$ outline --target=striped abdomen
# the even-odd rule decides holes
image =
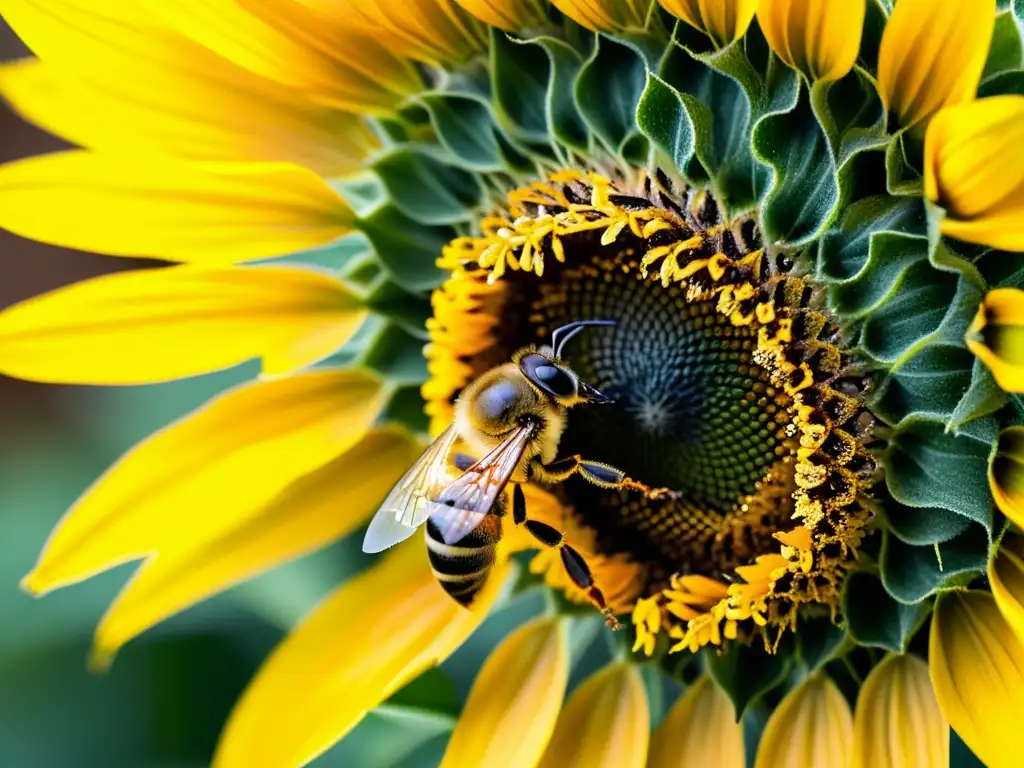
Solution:
[[[448,594],[461,604],[468,607],[483,588],[488,578],[495,561],[497,544],[501,535],[501,518],[495,514],[488,514],[479,526],[454,545],[445,544],[436,525],[428,518],[425,528],[425,533],[429,559],[434,575]]]

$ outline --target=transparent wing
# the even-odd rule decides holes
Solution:
[[[483,520],[492,507],[518,465],[525,449],[537,429],[533,424],[519,428],[488,454],[443,489],[429,511],[430,518],[437,526],[445,543],[455,544],[475,529]]]
[[[362,550],[367,553],[375,553],[385,550],[406,539],[426,520],[432,507],[431,496],[445,480],[445,465],[457,434],[454,428],[450,426],[437,437],[393,488],[372,519],[364,537]]]

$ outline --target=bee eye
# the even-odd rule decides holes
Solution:
[[[530,355],[521,362],[521,367],[526,376],[536,385],[549,394],[557,398],[570,398],[576,396],[578,389],[575,377],[559,366],[552,364],[548,359],[541,355]]]

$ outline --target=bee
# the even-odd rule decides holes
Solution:
[[[410,537],[423,523],[431,567],[445,592],[467,608],[482,589],[494,563],[511,494],[512,523],[523,527],[543,545],[557,549],[568,575],[587,595],[613,629],[621,628],[594,581],[585,559],[567,543],[564,533],[528,516],[522,485],[529,481],[551,486],[575,475],[604,488],[634,487],[647,490],[614,467],[576,455],[559,459],[556,452],[566,426],[568,410],[582,404],[607,405],[614,401],[579,378],[561,356],[567,342],[587,327],[615,325],[614,321],[588,320],[569,324],[554,330],[550,346],[528,346],[516,352],[509,362],[486,371],[466,386],[455,403],[453,423],[439,435],[391,491],[371,521],[364,538],[363,552],[378,553]],[[477,460],[463,453],[452,453],[457,438],[482,459]],[[449,460],[462,472],[449,482]]]

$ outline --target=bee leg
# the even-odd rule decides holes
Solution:
[[[578,454],[557,460],[545,465],[536,460],[530,466],[530,479],[547,484],[554,484],[562,482],[576,473],[588,482],[600,487],[613,489],[620,488],[638,490],[648,495],[657,495],[660,491],[653,491],[647,486],[628,478],[622,470],[605,463],[585,459]]]
[[[515,525],[522,525],[527,522],[526,498],[520,483],[513,486],[513,521]]]
[[[594,583],[590,569],[583,557],[573,548],[566,543],[564,534],[542,522],[526,519],[524,525],[531,535],[544,545],[557,549],[561,558],[563,566],[573,583],[586,592],[587,596],[604,617],[606,625],[613,630],[621,630],[622,626],[615,617],[602,592]]]

